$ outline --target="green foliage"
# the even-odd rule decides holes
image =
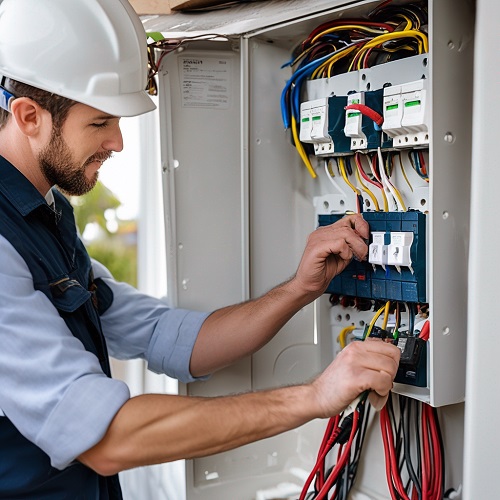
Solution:
[[[72,203],[78,228],[82,235],[85,228],[88,223],[95,222],[109,234],[109,232],[106,227],[106,221],[104,217],[104,211],[108,209],[115,209],[119,207],[121,203],[111,190],[108,189],[105,185],[98,181],[95,187],[88,193],[79,197],[70,197],[70,202]]]
[[[87,245],[89,255],[107,267],[117,281],[127,282],[133,286],[137,287],[137,250],[136,246],[125,246],[115,242],[111,239]]]
[[[70,201],[74,209],[76,224],[82,236],[88,223],[97,223],[103,230],[103,237],[86,244],[89,255],[107,267],[117,281],[127,282],[133,286],[137,287],[137,245],[128,243],[127,233],[136,232],[136,221],[119,221],[118,231],[114,234],[107,229],[104,212],[109,209],[117,209],[121,204],[118,198],[100,181],[88,194],[78,197],[70,197]]]

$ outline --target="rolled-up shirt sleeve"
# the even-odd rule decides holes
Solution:
[[[111,421],[121,407],[130,397],[127,385],[121,381],[111,379],[104,374],[95,355],[85,350],[81,342],[75,338],[48,298],[42,293],[34,289],[32,276],[25,262],[6,239],[0,236],[0,369],[0,419],[5,414],[23,435],[48,454],[54,467],[62,469],[102,439]]]
[[[193,378],[189,370],[189,365],[192,351],[201,326],[210,313],[171,308],[163,301],[141,293],[128,284],[115,281],[107,269],[100,263],[92,261],[95,278],[101,278],[113,292],[113,303],[100,319],[110,355],[118,359],[142,358],[147,361],[149,369],[157,373],[164,373],[185,383],[200,379]]]

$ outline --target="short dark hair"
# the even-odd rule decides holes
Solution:
[[[15,80],[7,77],[4,84],[6,89],[16,97],[28,97],[37,103],[51,114],[54,128],[60,130],[64,122],[71,107],[75,105],[76,101],[52,93]],[[4,127],[10,115],[8,111],[0,108],[0,130]]]

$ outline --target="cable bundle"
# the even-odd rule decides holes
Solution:
[[[365,405],[367,393],[364,393],[339,416],[333,417],[329,420],[318,454],[316,463],[304,485],[299,500],[320,500],[325,499],[346,500],[354,482],[356,475],[362,448],[366,433],[370,411],[370,405]],[[336,463],[327,470],[326,465],[329,454],[336,455]],[[308,492],[310,486],[314,479],[314,491]]]
[[[148,60],[148,74],[146,91],[151,95],[158,95],[158,90],[156,78],[163,58],[189,43],[189,42],[203,40],[229,40],[228,36],[216,34],[207,34],[197,35],[176,39],[167,39],[159,32],[147,32],[148,38],[152,40],[148,42],[147,48]],[[253,0],[244,0],[248,2]]]
[[[281,67],[291,67],[294,71],[291,77],[286,83],[281,96],[281,112],[285,129],[291,129],[293,140],[298,152],[312,177],[317,177],[305,150],[299,139],[298,125],[300,121],[300,104],[302,84],[309,79],[329,78],[337,74],[364,69],[375,65],[409,56],[428,52],[428,38],[423,28],[427,23],[427,11],[417,3],[404,6],[391,6],[385,1],[381,6],[368,14],[367,18],[334,20],[319,26],[302,42],[290,61]]]
[[[443,441],[436,409],[426,404],[399,395],[399,417],[396,419],[396,412],[394,407],[393,398],[389,398],[387,405],[380,411],[380,420],[386,463],[386,474],[391,497],[395,500],[441,500],[444,496],[444,473],[445,469]]]

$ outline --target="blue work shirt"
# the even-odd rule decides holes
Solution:
[[[33,279],[26,263],[7,239],[0,235],[0,416],[5,415],[25,437],[42,449],[50,458],[53,467],[63,469],[83,453],[101,440],[115,414],[130,397],[126,383],[106,377],[96,356],[85,349],[80,341],[74,337],[55,307],[45,295],[34,288]],[[105,267],[93,260],[92,265],[95,278],[101,278],[113,292],[114,297],[111,306],[101,317],[102,328],[110,355],[119,359],[143,358],[147,361],[149,369],[188,382],[194,380],[189,371],[191,353],[200,328],[209,313],[168,308],[162,301],[140,293],[128,284],[116,282]],[[17,206],[25,208],[46,202],[40,194],[40,200],[22,200],[13,185],[1,191]]]

